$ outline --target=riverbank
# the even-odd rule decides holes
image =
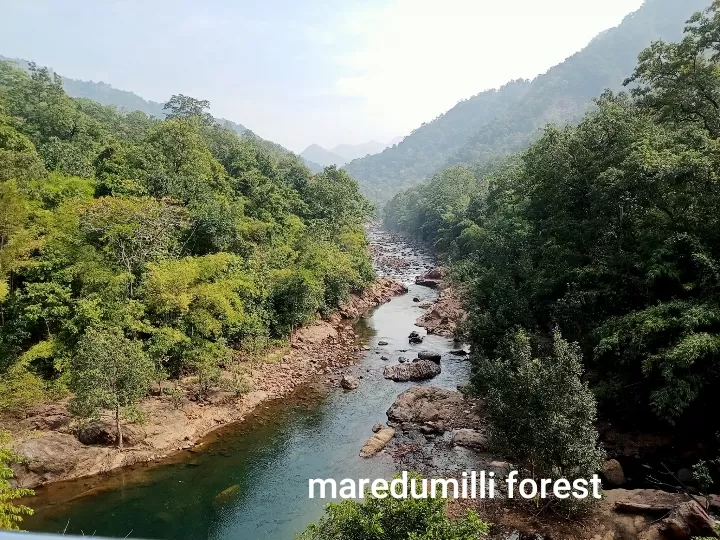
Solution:
[[[285,396],[300,385],[315,381],[334,386],[338,385],[344,368],[355,363],[363,349],[352,327],[353,320],[367,311],[407,291],[405,284],[382,277],[362,293],[354,295],[328,320],[319,320],[294,332],[287,348],[272,351],[266,357],[248,364],[245,371],[251,390],[237,399],[231,391],[214,389],[205,401],[193,401],[190,380],[179,381],[180,396],[160,395],[147,397],[141,404],[144,422],[126,425],[123,430],[126,447],[122,451],[106,443],[112,438],[112,423],[105,419],[91,429],[83,429],[81,437],[87,445],[79,440],[79,425],[68,412],[68,400],[34,407],[23,418],[7,415],[0,419],[0,424],[13,433],[16,452],[25,457],[25,462],[16,466],[14,482],[21,487],[33,488],[51,483],[100,474],[139,463],[157,461],[173,453],[201,445],[203,437],[222,426],[242,421],[254,410],[267,401]]]

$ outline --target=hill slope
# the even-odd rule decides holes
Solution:
[[[638,11],[626,17],[618,27],[603,32],[581,51],[532,81],[513,81],[500,89],[483,92],[459,103],[447,113],[416,129],[399,144],[376,155],[356,160],[344,166],[352,177],[358,180],[364,193],[375,202],[383,203],[395,193],[413,185],[448,165],[481,161],[526,147],[537,135],[540,128],[549,122],[562,123],[577,121],[590,104],[592,99],[606,88],[619,89],[636,64],[637,54],[653,40],[662,39],[673,41],[680,37],[686,21],[692,13],[710,6],[710,0],[647,0]]]

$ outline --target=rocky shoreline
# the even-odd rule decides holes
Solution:
[[[242,421],[254,410],[267,401],[285,396],[301,385],[316,381],[331,386],[339,386],[344,368],[355,363],[363,350],[352,327],[352,321],[365,312],[407,291],[405,284],[382,277],[360,294],[352,295],[348,302],[328,320],[319,320],[294,332],[288,349],[276,352],[273,358],[253,363],[248,369],[253,389],[239,398],[224,390],[216,390],[203,402],[188,400],[187,393],[179,404],[167,395],[149,396],[141,405],[145,418],[145,423],[127,425],[123,432],[127,447],[122,451],[108,444],[110,430],[104,420],[90,430],[81,430],[68,411],[68,400],[36,407],[21,418],[6,415],[0,419],[0,425],[14,433],[15,451],[25,458],[25,462],[15,466],[14,483],[20,487],[33,488],[61,481],[96,475],[140,463],[160,460],[176,452],[202,444],[202,438],[222,426]]]

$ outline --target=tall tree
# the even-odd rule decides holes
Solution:
[[[121,427],[121,414],[123,409],[134,405],[148,392],[154,373],[154,365],[138,341],[130,340],[116,329],[104,330],[89,328],[83,337],[73,360],[70,385],[75,394],[72,400],[72,408],[75,413],[84,417],[97,417],[102,410],[110,410],[114,415],[117,434],[118,447],[123,449],[123,435]]]

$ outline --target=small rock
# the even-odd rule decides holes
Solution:
[[[375,433],[379,432],[384,426],[382,424],[376,423],[372,428],[372,432]]]
[[[604,463],[601,472],[604,478],[613,486],[620,486],[625,483],[625,479],[624,472],[620,463],[615,459],[610,459]]]
[[[441,357],[441,355],[435,352],[427,351],[422,351],[418,353],[418,358],[422,360],[427,360],[432,361],[436,363],[440,363]]]
[[[372,457],[383,449],[393,437],[395,434],[395,430],[388,427],[381,427],[381,429],[372,436],[365,444],[362,448],[359,455],[364,458]]]
[[[405,363],[409,361],[409,359],[405,357],[399,357],[398,360],[401,363]]]
[[[457,349],[455,350],[451,350],[450,353],[451,355],[458,356],[467,356],[468,354],[468,352],[462,349]]]
[[[217,494],[214,498],[213,502],[217,504],[223,504],[231,501],[236,495],[240,491],[240,487],[239,483],[229,487]]]
[[[487,439],[483,434],[475,430],[469,429],[460,429],[453,432],[452,438],[452,442],[454,445],[474,448],[484,450],[487,446]]]
[[[385,361],[389,361],[390,359],[389,357],[385,356],[381,356],[381,360]]]
[[[420,301],[421,300],[417,297],[414,297],[413,300],[413,302],[419,303]]]
[[[388,345],[388,342],[384,340],[380,340],[378,343],[378,346],[384,346]]]
[[[356,389],[359,385],[359,380],[354,377],[350,375],[343,375],[340,383],[343,388],[349,390]]]

